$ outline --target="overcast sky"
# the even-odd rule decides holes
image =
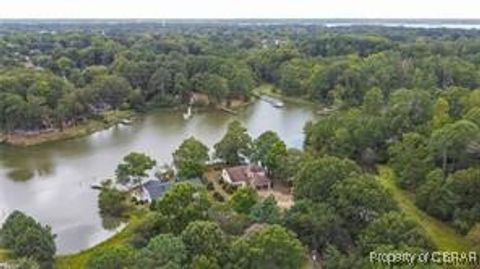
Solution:
[[[69,0],[0,0],[0,18],[480,18],[480,0],[326,0],[190,0]]]

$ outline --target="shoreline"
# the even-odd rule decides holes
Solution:
[[[126,120],[130,120],[144,113],[136,112],[129,110],[114,110],[104,112],[88,120],[77,125],[65,128],[61,131],[60,129],[54,129],[50,131],[30,134],[8,134],[0,133],[0,144],[17,147],[26,147],[39,145],[54,142],[67,140],[85,136],[104,130],[121,123]],[[236,113],[252,104],[255,99],[253,96],[252,99],[248,101],[228,107],[228,109]],[[157,110],[179,111],[187,106],[178,106],[176,107],[155,108],[145,112],[148,113]],[[197,106],[198,111],[218,110],[222,112],[225,106],[211,107]]]
[[[116,110],[104,112],[93,118],[74,126],[68,127],[62,130],[58,129],[54,129],[51,131],[33,134],[0,134],[0,144],[3,144],[11,146],[25,147],[43,144],[51,142],[67,140],[84,136],[103,130],[120,123],[123,121],[132,119],[137,114],[132,111],[128,110]]]

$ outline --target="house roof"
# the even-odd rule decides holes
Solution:
[[[168,182],[161,182],[157,180],[151,180],[143,184],[143,188],[148,192],[151,200],[155,200],[156,199],[162,195],[171,187],[172,183]]]
[[[259,166],[255,164],[250,165],[244,165],[227,168],[225,169],[229,175],[232,182],[246,182],[258,187],[266,186],[270,184],[270,180],[265,174],[264,169]]]
[[[246,172],[248,170],[246,170],[248,166],[246,165],[240,165],[242,166],[238,166],[227,168],[226,169],[226,170],[229,175],[232,182],[241,182],[248,181],[248,176]]]
[[[256,187],[264,187],[269,185],[270,184],[270,180],[266,175],[262,173],[263,174],[254,174],[252,179],[250,180],[250,184],[254,185]]]

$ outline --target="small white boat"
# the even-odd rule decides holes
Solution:
[[[273,107],[277,108],[281,108],[284,107],[284,103],[281,101],[272,97],[268,96],[262,96],[261,99],[268,103],[270,103]]]
[[[183,114],[183,118],[186,120],[187,120],[192,116],[191,107],[189,106],[186,113]]]
[[[120,123],[120,124],[125,125],[130,125],[134,122],[133,121],[128,119],[123,119],[125,120],[121,120]]]

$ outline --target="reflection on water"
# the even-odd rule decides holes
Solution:
[[[103,227],[111,228],[118,224],[109,220],[102,220],[98,213],[97,202],[97,192],[90,189],[90,184],[113,174],[116,166],[126,154],[132,151],[144,152],[157,159],[158,163],[170,163],[172,159],[171,154],[185,138],[194,136],[210,147],[222,137],[229,122],[235,119],[240,120],[247,128],[251,135],[256,136],[267,130],[274,130],[291,147],[301,147],[303,142],[303,126],[306,121],[313,118],[313,109],[287,104],[283,109],[277,109],[262,101],[257,101],[236,116],[217,111],[197,113],[187,121],[183,120],[182,111],[158,111],[147,115],[130,126],[118,126],[91,135],[87,137],[24,148],[18,148],[0,145],[0,208],[5,208],[9,210],[18,209],[25,211],[44,223],[49,224],[57,235],[57,244],[60,253],[74,252],[92,245],[108,237],[113,232]]]
[[[100,215],[100,216],[102,220],[102,227],[107,230],[113,231],[115,230],[123,224],[126,220],[123,218],[115,217],[107,215],[101,214]]]

